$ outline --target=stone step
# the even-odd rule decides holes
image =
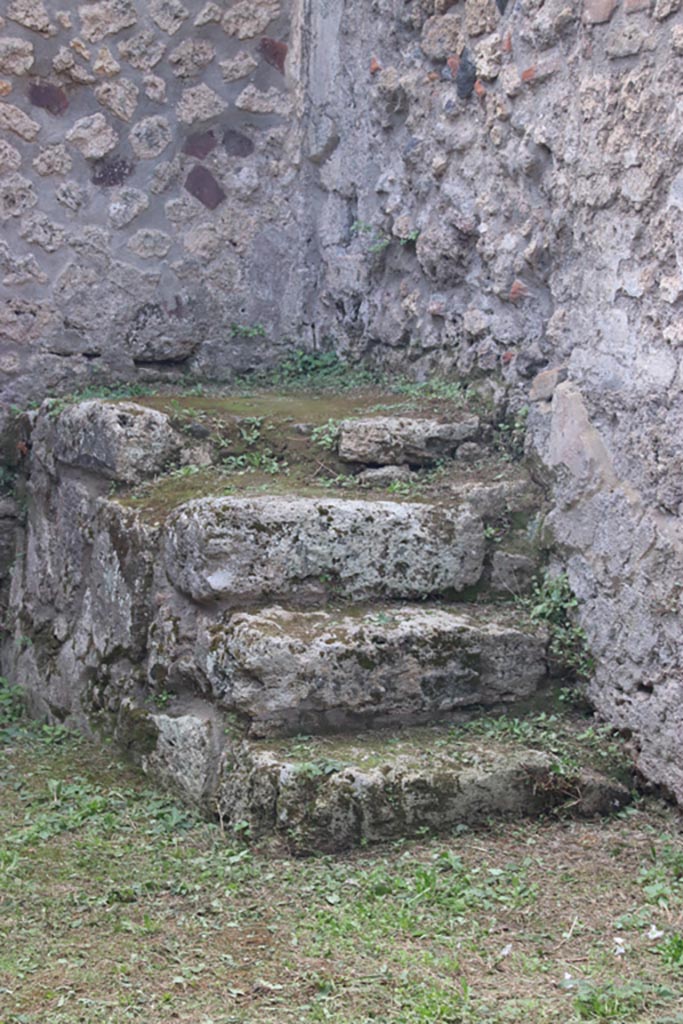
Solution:
[[[443,729],[411,729],[396,733],[369,733],[347,740],[332,739],[276,745],[250,742],[227,755],[216,802],[224,825],[247,825],[253,837],[276,833],[300,852],[317,849],[334,851],[369,842],[415,836],[425,831],[445,832],[457,826],[481,826],[497,818],[531,818],[562,808],[564,813],[590,817],[615,811],[629,802],[629,791],[623,784],[592,769],[567,768],[555,755],[509,742],[462,737]]]
[[[170,581],[178,591],[198,602],[224,601],[234,605],[305,597],[320,600],[321,593],[353,600],[376,598],[416,599],[443,594],[455,594],[478,582],[483,571],[485,548],[483,522],[467,507],[452,508],[424,503],[313,498],[271,495],[251,497],[199,498],[178,507],[167,519],[164,526],[164,565]]]
[[[218,814],[225,829],[247,829],[251,837],[280,836],[297,852],[340,850],[367,843],[448,831],[458,826],[481,827],[497,819],[526,819],[559,812],[564,816],[591,817],[613,813],[629,803],[633,779],[625,753],[614,743],[589,728],[585,719],[544,715],[523,719],[489,718],[458,726],[428,726],[366,732],[351,736],[297,737],[287,740],[245,740],[208,701],[194,698],[161,712],[129,706],[117,739],[137,756],[148,775],[209,816]]]
[[[260,736],[309,732],[316,733],[391,724],[424,722],[476,708],[500,707],[532,698],[547,683],[546,634],[515,609],[480,606],[435,607],[392,605],[382,608],[356,607],[306,612],[274,607],[250,613],[236,613],[204,628],[197,641],[196,659],[217,704],[244,717],[250,724],[250,735]]]
[[[339,427],[338,454],[342,461],[376,466],[405,465],[420,466],[432,464],[439,459],[455,457],[460,446],[477,438],[480,433],[480,421],[476,415],[464,413],[447,423],[431,419],[390,416],[349,419],[342,422]]]

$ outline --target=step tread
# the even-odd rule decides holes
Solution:
[[[442,832],[458,825],[477,826],[497,817],[533,817],[561,807],[568,813],[586,816],[613,812],[629,802],[629,791],[622,783],[593,766],[601,760],[598,752],[578,751],[581,760],[542,749],[542,740],[532,744],[502,736],[472,735],[459,728],[430,727],[372,733],[350,737],[316,738],[273,743],[249,741],[223,778],[220,800],[225,820],[247,820],[255,833],[275,830],[315,848],[338,849],[361,842],[414,835],[424,828]]]
[[[533,698],[547,683],[547,631],[516,608],[469,605],[426,606],[401,604],[384,606],[344,606],[316,611],[294,611],[275,606],[253,612],[239,612],[207,627],[199,636],[196,654],[205,676],[219,703],[248,717],[254,736],[307,731],[316,732],[371,725],[428,721],[478,707],[500,706]]]
[[[419,504],[324,498],[264,496],[254,497],[199,498],[184,504],[171,515],[164,527],[164,565],[170,580],[178,590],[198,601],[229,599],[235,603],[257,599],[280,600],[298,587],[313,589],[324,583],[340,596],[353,599],[377,597],[414,598],[463,589],[478,582],[483,570],[485,550],[483,522],[467,508],[448,509]]]

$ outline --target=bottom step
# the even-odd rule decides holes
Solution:
[[[531,818],[559,808],[570,815],[589,816],[611,813],[629,802],[629,790],[619,782],[591,769],[569,768],[553,754],[487,738],[462,736],[457,729],[442,727],[367,734],[348,739],[320,738],[280,743],[243,742],[225,760],[217,803],[224,823],[248,829],[253,836],[280,833],[295,849],[333,851],[368,842],[449,830],[458,825],[477,826],[499,817]]]

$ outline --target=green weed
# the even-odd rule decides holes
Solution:
[[[594,660],[589,650],[586,635],[582,628],[576,625],[575,618],[578,600],[572,590],[567,576],[564,572],[554,576],[546,573],[540,581],[535,584],[530,598],[523,600],[533,621],[546,623],[550,632],[550,652],[559,670],[572,672],[584,679],[590,676],[594,669]]]

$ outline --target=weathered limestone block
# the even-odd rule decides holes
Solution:
[[[170,784],[192,807],[199,808],[208,803],[220,753],[221,723],[215,720],[206,706],[189,713],[174,716],[158,713],[149,716],[149,724],[157,733],[156,740],[153,750],[141,758],[143,770],[163,783]],[[215,807],[211,804],[206,807],[211,813],[215,812]]]
[[[179,442],[166,415],[151,409],[147,409],[130,402],[110,403],[94,400],[80,403],[65,410],[57,419],[53,450],[54,457],[58,462],[82,469],[107,479],[132,484],[157,475],[175,459],[179,450]]]
[[[92,527],[89,537],[92,547],[89,559],[81,567],[82,585],[85,589],[75,631],[86,636],[100,663],[107,664],[119,656],[139,664],[146,652],[149,625],[153,610],[151,592],[157,533],[154,527],[141,523],[135,513],[113,502],[101,499],[93,503]]]
[[[34,54],[33,45],[27,40],[5,36],[0,38],[0,73],[18,75],[22,75],[28,72],[34,63]]]
[[[567,802],[569,782],[554,771],[554,758],[544,752],[473,744],[456,745],[448,752],[436,752],[434,742],[440,734],[425,729],[420,739],[371,733],[365,740],[331,743],[317,760],[312,752],[310,761],[255,742],[227,752],[218,794],[220,813],[226,823],[248,822],[254,835],[280,832],[301,849],[341,850],[357,844],[416,834],[424,827],[437,832],[451,829],[455,824],[477,825],[497,816],[533,817]],[[618,810],[629,802],[629,792],[623,785],[590,772],[579,773],[571,783],[572,813],[588,816]]]
[[[475,608],[424,608],[392,605],[389,609],[368,609],[359,614],[346,612],[293,612],[277,607],[251,614],[236,614],[224,623],[212,625],[198,639],[198,661],[219,704],[250,719],[252,735],[266,735],[281,732],[318,732],[365,722],[380,723],[424,721],[475,705],[490,706],[530,697],[546,678],[545,637],[542,631],[534,630],[503,615],[496,618]]]
[[[197,601],[227,600],[234,603],[270,597],[321,594],[328,584],[337,595],[355,599],[376,596],[412,598],[463,588],[479,581],[483,564],[484,544],[482,522],[467,510],[438,508],[423,504],[334,500],[271,496],[251,498],[197,499],[173,512],[166,523],[165,567],[173,586]]]
[[[340,425],[338,453],[342,461],[381,465],[424,465],[445,457],[452,457],[461,443],[477,437],[481,428],[477,415],[468,415],[456,422],[444,423],[430,420],[393,417],[381,417],[365,419],[347,420]]]

